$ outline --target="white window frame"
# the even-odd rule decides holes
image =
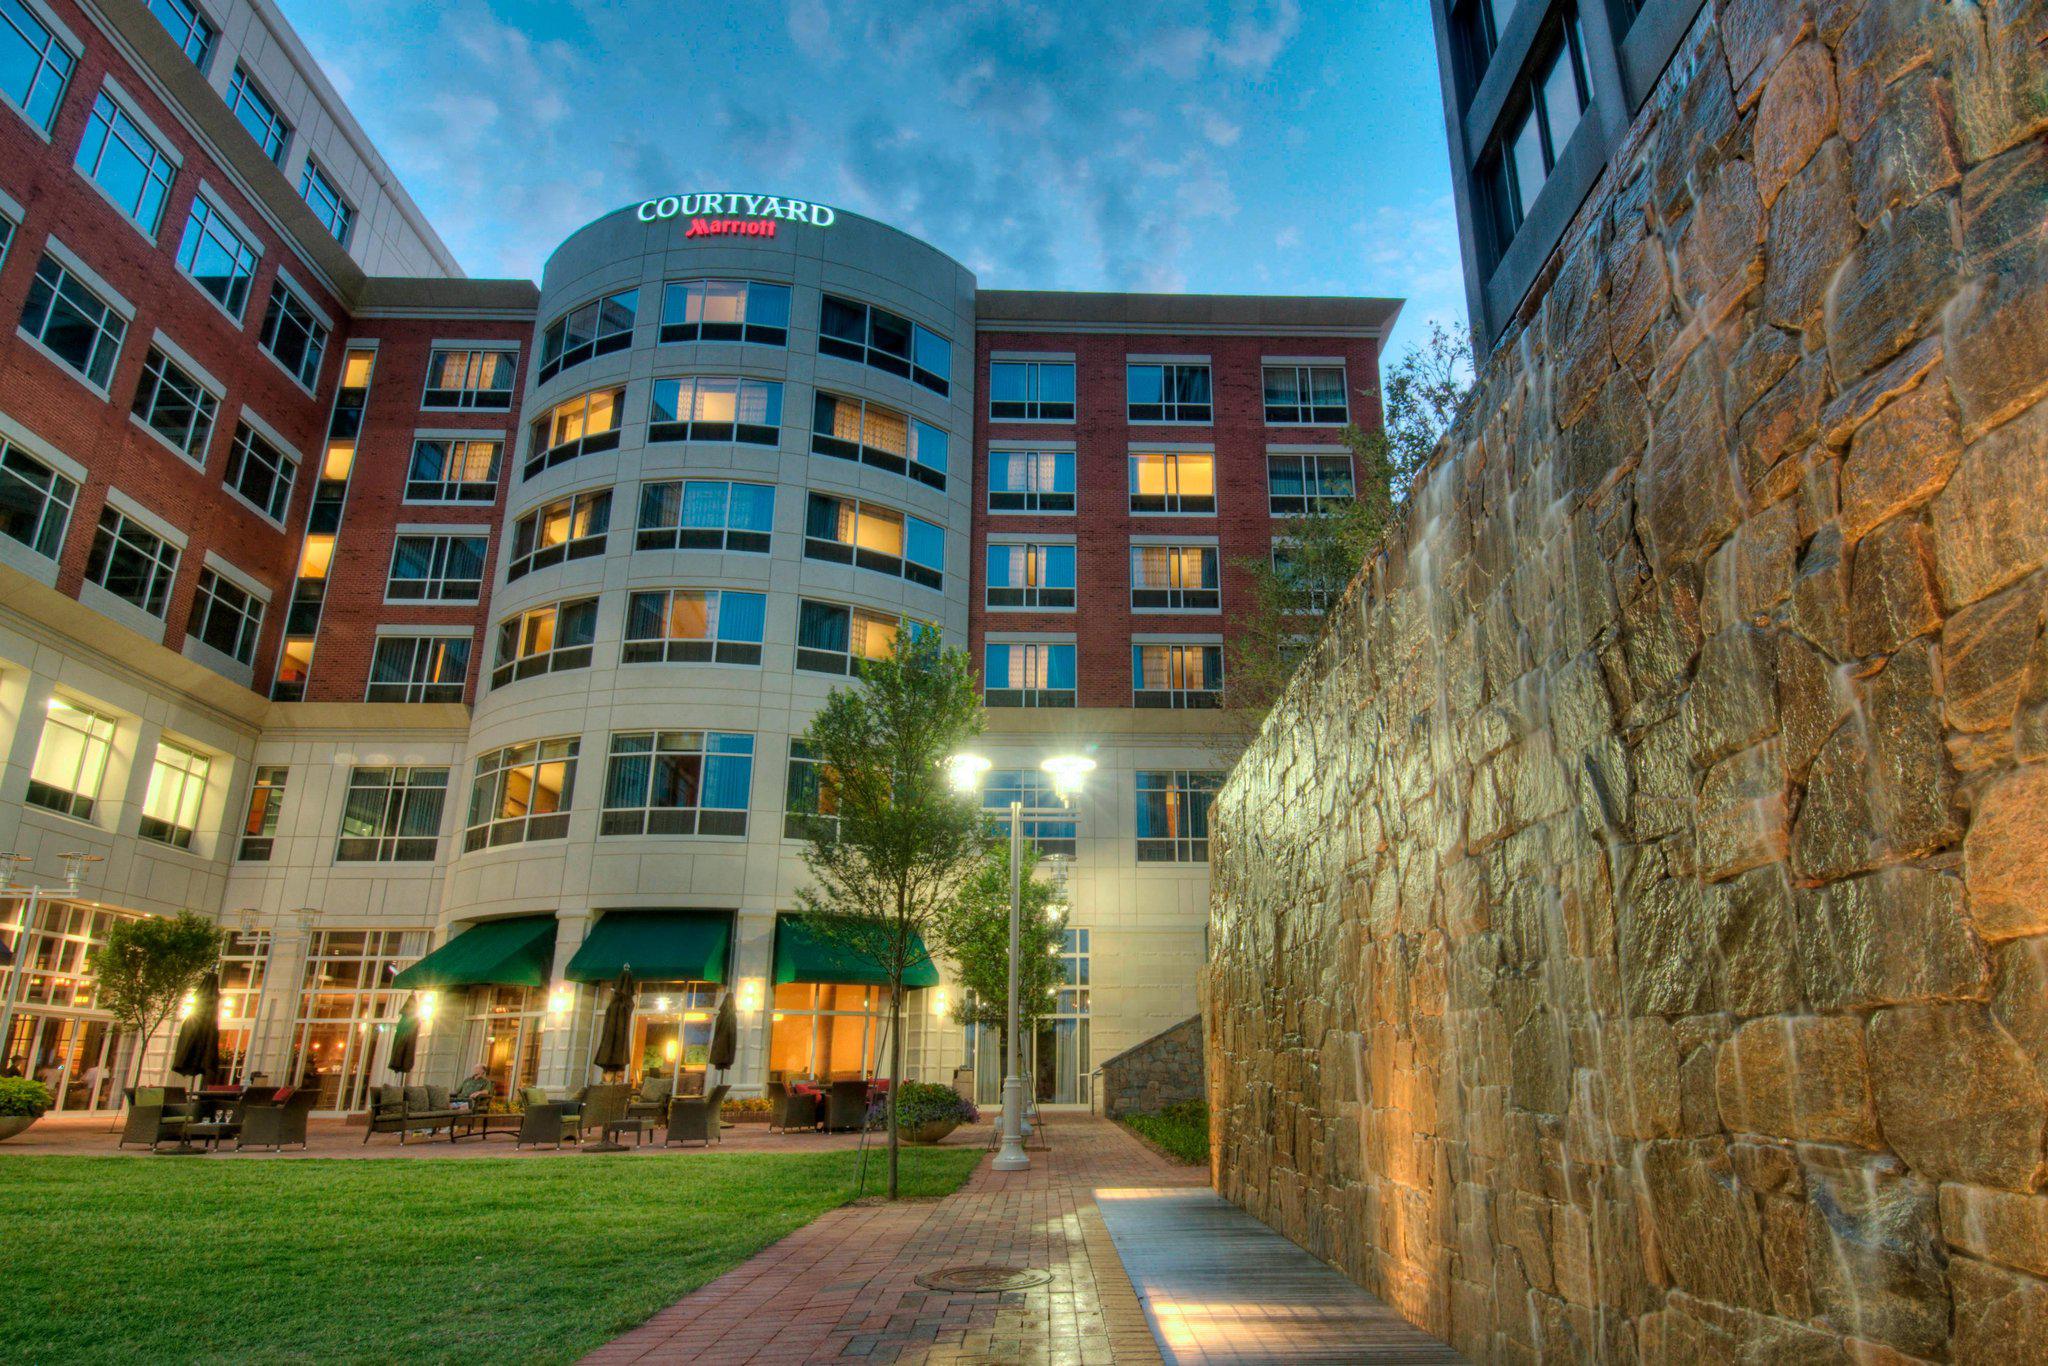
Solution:
[[[1078,641],[1076,633],[1018,633],[991,631],[984,634],[982,658],[979,662],[982,681],[984,706],[1012,710],[1063,709],[1078,705]],[[1065,648],[1075,651],[1075,687],[1071,689],[999,687],[989,677],[987,666],[988,651],[992,646],[1008,649],[1035,647],[1046,650]],[[1013,692],[1027,695],[1065,692],[1072,695],[1066,702],[1048,702],[1034,698],[1013,704],[989,702],[990,693]]]
[[[478,413],[509,413],[516,403],[519,387],[520,347],[516,342],[436,339],[431,343],[418,406],[423,412]],[[467,382],[481,371],[479,358],[487,354],[500,356],[511,383],[503,392],[506,401],[502,404],[483,404],[476,401],[478,395],[496,395],[499,391],[482,389]],[[456,387],[434,385],[437,358],[452,353],[464,354],[464,384]],[[458,395],[457,402],[429,402],[429,396],[437,392]]]
[[[1304,516],[1318,515],[1323,504],[1350,501],[1342,498],[1303,494],[1304,508],[1300,511],[1278,511],[1273,508],[1274,493],[1272,475],[1275,459],[1312,460],[1319,462],[1329,460],[1343,460],[1352,485],[1351,501],[1356,499],[1357,475],[1355,459],[1350,449],[1343,446],[1286,446],[1268,445],[1265,454],[1266,492],[1269,519],[1288,520]]]
[[[476,649],[474,632],[406,628],[380,628],[374,637],[370,671],[365,683],[364,701],[375,704],[441,703],[444,699],[429,699],[424,694],[429,687],[448,687],[447,682],[431,683],[417,676],[423,648],[460,640],[468,645],[462,682],[455,685],[456,697],[444,701],[460,702],[474,672]],[[386,643],[404,641],[413,643],[413,654],[407,677],[401,684],[380,683],[376,676],[376,661]],[[374,688],[396,686],[406,695],[398,698],[372,696]]]
[[[53,235],[44,241],[43,257],[54,261],[63,272],[77,281],[120,321],[120,331],[114,340],[115,347],[105,383],[96,381],[54,351],[17,318],[17,335],[61,370],[102,399],[110,399],[112,382],[119,369],[121,355],[128,343],[136,312],[134,304],[110,285],[80,257]]]
[[[138,809],[137,839],[190,852],[197,838],[215,758],[185,741],[160,736],[151,760],[144,798]],[[167,788],[174,784],[176,791],[170,799],[172,815],[153,815],[150,808],[158,802],[160,776],[173,775],[164,780]],[[164,827],[163,833],[154,833],[144,828],[145,822],[154,822]]]
[[[73,820],[95,825],[105,791],[115,742],[121,727],[121,719],[110,711],[54,692],[42,710],[43,719],[30,765],[30,784],[43,786],[72,799],[63,809],[24,794],[25,804]],[[83,737],[78,764],[71,775],[69,788],[35,775],[42,766],[43,749],[52,723]],[[57,713],[68,709],[89,719],[81,726],[53,720]],[[88,767],[94,770],[89,784],[83,780]],[[84,811],[76,809],[82,799]]]
[[[271,294],[266,296],[264,319],[258,324],[257,347],[301,389],[310,395],[316,395],[320,372],[324,369],[332,345],[334,328],[333,320],[313,299],[309,292],[280,266],[274,277]],[[269,320],[276,301],[276,291],[281,289],[311,314],[318,326],[318,354],[310,381],[291,369],[275,351],[263,334],[270,331]]]
[[[281,531],[290,519],[292,501],[299,492],[298,474],[305,468],[305,457],[253,410],[245,405],[239,414],[236,431],[230,438],[228,457],[224,465],[221,487],[232,497]],[[246,467],[240,464],[244,444],[241,439],[241,428],[246,428],[278,453],[282,462],[279,477],[284,486],[282,503],[276,513],[259,505],[233,483],[239,470]]]
[[[1031,352],[997,351],[989,356],[989,377],[988,420],[992,423],[1063,426],[1073,426],[1079,419],[1079,368],[1076,356],[1071,352]],[[999,364],[1021,364],[1036,367],[1047,365],[1063,365],[1074,371],[1074,414],[1066,417],[1029,417],[999,416],[994,413],[993,367]],[[1026,406],[1042,406],[1045,400],[1027,397]],[[1036,390],[1038,377],[1034,370],[1029,388]]]
[[[295,131],[277,101],[244,62],[238,60],[227,84],[222,90],[222,99],[238,125],[270,162],[282,169],[288,159]],[[252,94],[268,113],[267,123],[271,125],[278,144],[274,152],[260,140],[241,115],[239,107],[242,90]]]
[[[88,112],[86,126],[72,160],[72,168],[109,205],[152,245],[157,246],[183,162],[182,154],[145,113],[115,77],[108,73]],[[135,206],[122,204],[99,179],[97,173],[106,156],[106,141],[118,135],[111,119],[92,171],[79,164],[87,139],[93,136],[99,101],[104,98],[117,114],[125,118],[167,168],[160,181],[161,196],[157,203],[155,221],[147,225],[135,215]],[[154,166],[145,174],[155,180]]]
[[[384,604],[423,607],[473,607],[485,599],[490,577],[490,547],[489,526],[482,524],[462,524],[410,525],[400,524],[394,531],[391,553],[387,566],[384,596]],[[405,539],[429,538],[441,541],[482,540],[484,545],[475,595],[464,598],[437,596],[399,597],[391,593],[400,544]],[[444,586],[452,581],[443,574],[437,577],[404,581]],[[442,571],[446,569],[445,554],[437,552]]]
[[[300,197],[343,249],[348,247],[357,219],[357,210],[319,159],[309,153],[302,164],[299,187]],[[340,219],[339,231],[329,213],[316,203],[311,192],[311,185],[316,179],[325,189],[327,198],[333,202],[333,215]]]
[[[1126,514],[1134,518],[1214,518],[1221,512],[1220,481],[1220,462],[1214,446],[1206,444],[1132,443],[1128,446],[1126,462]],[[1141,496],[1135,487],[1140,458],[1147,456],[1163,456],[1175,491],[1161,495],[1169,505],[1162,509],[1139,509],[1132,505]],[[1179,465],[1182,457],[1206,456],[1209,461],[1211,493],[1209,497],[1214,506],[1207,510],[1182,508],[1181,503],[1188,498],[1201,496],[1182,493]]]
[[[265,244],[226,206],[224,198],[203,178],[188,211],[173,257],[178,272],[212,306],[239,329],[244,325],[254,295],[254,284],[262,264]],[[203,204],[209,219],[217,219],[219,224],[251,257],[240,308],[233,308],[204,284],[186,261],[185,235],[190,232]]]
[[[992,442],[987,443],[986,465],[988,472],[984,497],[985,509],[990,516],[1047,516],[1070,517],[1078,515],[1079,493],[1079,461],[1077,449],[1073,443]],[[1020,455],[1049,457],[1056,461],[1064,456],[1074,470],[1074,489],[1067,493],[1039,488],[1020,490],[999,490],[1004,495],[1024,498],[1026,505],[1020,508],[999,508],[994,505],[999,492],[993,479],[999,462],[1007,463],[1007,458]],[[1046,497],[1071,499],[1073,506],[1063,508],[1042,506]]]
[[[524,608],[497,622],[492,634],[493,644],[490,684],[493,691],[515,682],[549,673],[589,667],[594,657],[594,646],[602,608],[601,598],[595,594],[581,594]],[[586,605],[590,607],[591,637],[579,643],[562,643],[561,616],[564,610]],[[543,620],[549,621],[549,647],[530,651],[527,646],[532,625]],[[508,627],[514,646],[509,654],[506,649]]]
[[[1221,612],[1223,566],[1217,537],[1140,536],[1131,538],[1126,560],[1128,579],[1129,609],[1133,615],[1215,615]],[[1191,552],[1204,553],[1215,558],[1217,602],[1212,606],[1185,605],[1184,594],[1207,591],[1199,588],[1189,588],[1184,582],[1179,588],[1146,586],[1141,590],[1137,569],[1142,552],[1158,549],[1184,553]],[[1136,598],[1140,591],[1183,595],[1183,601],[1177,604],[1139,606]]]
[[[991,612],[1018,613],[1072,613],[1078,610],[1080,568],[1076,538],[1072,535],[1018,535],[989,535],[984,546],[983,580],[984,584],[984,610]],[[1046,583],[998,586],[994,582],[987,563],[990,552],[1018,548],[1041,553],[1050,548],[1063,548],[1074,552],[1074,584],[1070,586],[1051,585]],[[1024,594],[1026,601],[998,604],[992,600],[997,591],[1013,591]],[[1047,595],[1068,594],[1073,600],[1066,603],[1045,600]]]
[[[262,636],[271,600],[270,591],[250,574],[241,570],[209,549],[202,557],[201,573],[195,584],[193,607],[187,621],[186,642],[217,655],[241,672],[251,672],[262,643]],[[249,625],[249,658],[244,660],[229,652],[222,651],[204,640],[200,632],[201,602],[206,577],[209,573],[247,595],[255,608],[254,620]]]
[[[148,350],[160,354],[213,401],[206,435],[196,451],[188,450],[175,442],[134,408],[135,401],[140,399],[144,385],[152,383],[147,354],[138,380],[136,394],[129,407],[129,419],[159,444],[202,472],[206,469],[212,442],[220,430],[221,407],[225,396],[225,386],[191,358],[189,354],[159,329],[150,336]]]
[[[0,459],[10,451],[19,451],[22,457],[43,466],[52,475],[52,485],[43,495],[42,511],[38,515],[38,528],[45,526],[53,504],[61,507],[54,554],[45,556],[34,543],[17,540],[11,536],[0,536],[0,561],[5,561],[49,586],[54,586],[65,548],[75,528],[77,500],[88,476],[84,465],[61,452],[35,432],[5,413],[0,411]],[[68,493],[59,497],[59,484],[68,486]]]
[[[563,492],[527,508],[512,521],[506,546],[504,580],[507,585],[538,571],[575,560],[603,556],[608,548],[616,499],[616,486],[605,485]],[[560,554],[541,563],[541,556],[556,549],[556,545],[542,546],[537,542],[544,514],[559,504],[568,504],[568,523],[572,533],[577,514],[585,504],[596,505],[601,499],[604,504],[604,529],[582,536],[571,535],[559,544]],[[520,527],[530,521],[535,528],[533,548],[522,554],[519,549]]]
[[[1260,378],[1260,398],[1264,425],[1274,428],[1325,428],[1346,426],[1350,421],[1348,367],[1343,357],[1314,357],[1268,356],[1261,359]],[[1265,402],[1265,371],[1271,368],[1294,369],[1297,373],[1297,381],[1303,377],[1303,373],[1319,369],[1336,369],[1340,377],[1339,391],[1344,401],[1344,414],[1333,421],[1310,418],[1304,420],[1274,421],[1266,410],[1268,406]],[[1296,405],[1297,409],[1312,409],[1315,404],[1305,401]]]
[[[1144,427],[1180,427],[1213,426],[1216,406],[1215,367],[1210,355],[1127,355],[1125,359],[1126,377],[1124,399],[1126,425]],[[1208,417],[1201,419],[1184,418],[1177,415],[1157,418],[1137,418],[1130,415],[1129,372],[1132,366],[1198,368],[1209,370],[1211,398],[1208,405],[1210,412]],[[1178,408],[1177,404],[1165,398],[1164,379],[1162,375],[1162,408]]]
[[[69,59],[53,102],[48,125],[39,124],[26,107],[16,101],[11,92],[0,90],[0,102],[15,113],[40,140],[47,144],[52,142],[54,126],[62,111],[64,101],[70,92],[84,48],[83,43],[43,0],[21,0],[23,7],[48,30],[49,42],[43,49],[45,60],[39,67],[39,71],[48,66],[47,57],[51,45],[64,50]]]
[[[402,500],[405,504],[419,506],[488,507],[495,502],[498,485],[503,481],[508,440],[504,431],[472,428],[468,429],[415,429],[408,452]],[[413,464],[422,443],[440,443],[489,444],[497,446],[490,479],[484,481],[462,480],[414,481]],[[434,482],[445,488],[483,488],[482,497],[420,497],[413,492],[415,483]]]

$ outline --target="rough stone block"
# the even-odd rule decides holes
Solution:
[[[1837,112],[1833,65],[1826,48],[1816,40],[1802,43],[1780,62],[1763,89],[1752,129],[1752,155],[1755,161],[1757,189],[1766,205],[1774,200],[1787,181],[1808,162],[1817,148],[1835,131]]]
[[[1880,410],[1855,432],[1841,471],[1841,526],[1845,537],[1856,541],[1883,522],[1934,497],[1946,484],[1963,454],[1957,415],[1944,383],[1931,378]]]
[[[1919,520],[1903,516],[1882,525],[1858,542],[1853,551],[1850,599],[1850,638],[1852,651],[1861,656],[1890,654],[1909,640],[1934,632],[1942,622],[1933,576],[1931,536]]]
[[[1792,891],[1782,867],[1761,867],[1706,888],[1702,893],[1708,922],[1715,930],[1719,952],[1713,968],[1723,1006],[1738,1016],[1766,1015],[1794,1008],[1800,994],[1798,934]]]
[[[1724,1143],[1718,1140],[1671,1140],[1646,1143],[1638,1151],[1637,1170],[1661,1255],[1676,1287],[1706,1300],[1767,1313],[1773,1305],[1762,1256],[1762,1222],[1755,1197],[1735,1181]]]
[[[1763,305],[1767,319],[1777,325],[1811,333],[1820,325],[1830,281],[1860,237],[1850,188],[1850,157],[1841,139],[1831,139],[1791,178],[1771,206]]]
[[[2048,1278],[2048,1193],[2025,1194],[1948,1182],[1939,1188],[1939,1206],[1942,1235],[1950,1246],[1975,1256],[2036,1276]]]
[[[1780,754],[1789,773],[1796,779],[1802,779],[1825,743],[1854,709],[1847,680],[1839,675],[1837,667],[1799,636],[1786,631],[1777,637],[1778,654],[1776,683],[1780,724]]]
[[[1880,1011],[1872,1017],[1868,1045],[1880,1123],[1886,1141],[1917,1173],[1931,1180],[1963,1182],[2025,1192],[2033,1189],[2042,1173],[2044,1115],[2048,1115],[2048,1098],[2025,1055],[1982,1004],[1904,1006]]]
[[[1745,498],[1737,477],[1737,460],[1719,404],[1716,376],[1711,358],[1700,352],[1684,367],[1677,386],[1653,427],[1647,459],[1638,474],[1639,524],[1654,565],[1663,568],[1697,562],[1742,520]]]
[[[2036,577],[1956,612],[1943,625],[1941,647],[1944,675],[1944,713],[1949,727],[1962,731],[2005,730],[2013,722],[2027,679],[2030,663],[2042,644],[2044,600],[2048,600],[2048,583]]]
[[[1867,1148],[1881,1147],[1872,1099],[1861,1022],[1851,1016],[1784,1016],[1752,1020],[1738,1027],[1719,1053],[1716,1086],[1721,1113],[1730,1129],[1773,1137],[1844,1143]]]
[[[1732,627],[1706,639],[1682,713],[1690,736],[1692,761],[1703,767],[1775,734],[1779,727],[1775,681],[1775,644],[1772,632],[1744,624]]]
[[[1799,897],[1801,960],[1808,1000],[1818,1010],[1865,1009],[1882,1005],[1984,996],[1988,986],[1986,966],[1963,918],[1963,892],[1958,878],[1915,868],[1897,868],[1832,884]]]
[[[1827,291],[1827,327],[1833,371],[1843,380],[1860,376],[1891,359],[1926,328],[1941,305],[1955,292],[1959,281],[1948,204],[1931,198],[1877,224],[1850,253]]]
[[[1776,743],[1768,741],[1719,761],[1707,774],[1700,793],[1696,821],[1696,862],[1701,878],[1714,883],[1753,868],[1783,862],[1789,846],[1787,777]]]
[[[1961,177],[1950,137],[1947,84],[1929,70],[1910,74],[1883,92],[1874,127],[1854,145],[1854,168],[1858,217],[1867,229],[1885,212],[1910,206],[1956,183]]]
[[[1833,1156],[1810,1166],[1807,1214],[1811,1281],[1816,1308],[1833,1324],[1866,1341],[1878,1343],[1916,1359],[1939,1355],[1948,1336],[1951,1307],[1939,1238],[1935,1186],[1904,1174],[1895,1158]]]
[[[2048,939],[2011,940],[1991,950],[1993,973],[1992,1009],[1994,1017],[2030,1059],[2044,1088],[2048,1088]]]
[[[1995,1266],[1965,1258],[1952,1258],[1947,1268],[1955,1310],[1955,1333],[1950,1345],[1953,1360],[1976,1366],[2036,1366],[2048,1358],[2048,1282],[2019,1275]]]
[[[2048,504],[2048,404],[2041,404],[1970,444],[1944,490],[1932,503],[1936,567],[1944,602],[1951,610],[1972,603],[2021,578],[2048,560],[2048,518],[2040,514]]]
[[[1984,793],[1965,843],[1965,878],[1971,921],[1988,942],[2048,932],[2048,764],[2035,764],[2007,773]]]
[[[1966,161],[1983,162],[2025,139],[2048,130],[2048,22],[2048,15],[2032,0],[1989,0],[1973,8],[1983,25],[1981,41],[1973,31],[1952,46],[1957,108],[1956,130]]]

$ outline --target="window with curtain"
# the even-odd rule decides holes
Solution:
[[[813,492],[807,505],[805,555],[810,558],[853,565],[937,590],[943,585],[943,529],[927,521],[877,504]]]
[[[1129,511],[1142,514],[1207,515],[1216,512],[1215,456],[1210,452],[1146,452],[1129,454]]]
[[[931,329],[879,307],[828,293],[821,297],[819,353],[846,359],[906,378],[941,395],[949,394],[951,345],[948,339]]]
[[[446,767],[352,767],[336,847],[336,862],[430,862],[435,858],[449,777]]]
[[[1075,364],[1070,361],[1024,361],[1007,360],[990,362],[990,419],[996,421],[1048,421],[1071,422],[1075,415]]]
[[[1136,611],[1214,611],[1220,609],[1219,552],[1215,546],[1150,545],[1133,545],[1130,554],[1131,607]]]
[[[991,450],[988,455],[989,484],[988,509],[991,513],[1072,513],[1077,509],[1076,458],[1074,451]]]
[[[715,480],[674,480],[645,483],[641,487],[636,543],[637,550],[701,549],[764,553],[770,550],[775,491],[773,485]]]
[[[1076,705],[1076,645],[1071,642],[989,642],[984,645],[984,705],[991,707],[1072,707]]]
[[[776,346],[786,345],[790,311],[790,287],[782,284],[734,279],[693,279],[665,283],[659,341],[663,344],[694,341],[733,341]]]
[[[1138,707],[1180,709],[1216,707],[1220,705],[1223,682],[1223,653],[1221,644],[1173,643],[1133,643],[1133,704]]]
[[[1275,517],[1319,514],[1337,504],[1350,501],[1354,495],[1351,457],[1348,453],[1304,454],[1268,454],[1269,512]]]
[[[415,440],[405,488],[405,501],[415,503],[491,503],[495,498],[503,444],[500,440],[447,437],[422,437]]]
[[[564,370],[629,347],[637,318],[638,288],[608,294],[569,310],[543,330],[538,381],[543,384]]]
[[[819,672],[849,675],[856,670],[861,660],[887,657],[893,651],[895,636],[907,624],[895,616],[863,609],[805,599],[800,603],[797,650],[797,668]],[[914,632],[932,629],[925,623],[912,620],[906,626]]]
[[[663,731],[616,734],[611,737],[600,835],[746,835],[755,738],[752,734],[711,731]]]
[[[944,430],[884,405],[818,390],[814,396],[812,453],[866,464],[943,490],[946,486],[949,440]]]
[[[437,349],[431,352],[421,407],[431,409],[463,409],[500,412],[509,408],[517,369],[516,349]]]
[[[389,601],[446,602],[474,602],[480,599],[487,544],[486,535],[454,534],[403,534],[396,537],[386,591]]]
[[[510,844],[562,838],[567,832],[580,743],[577,738],[565,737],[511,745],[477,758],[464,840],[465,852]]]
[[[112,717],[53,695],[46,707],[26,797],[28,803],[82,820],[92,820],[105,774],[116,726]]]
[[[587,491],[553,500],[519,517],[514,523],[512,547],[507,566],[507,582],[515,581],[536,570],[568,561],[600,555],[604,552],[608,534],[612,494],[609,489]]]
[[[528,480],[547,470],[585,455],[615,450],[619,444],[624,385],[593,391],[562,402],[531,424],[528,453],[522,476]]]
[[[1216,771],[1138,771],[1137,777],[1137,859],[1141,862],[1206,862],[1208,858],[1208,820],[1210,808],[1224,775]]]
[[[189,849],[197,829],[211,759],[186,746],[160,740],[153,760],[139,822],[139,837],[183,849]]]
[[[542,674],[586,667],[591,663],[599,600],[591,597],[544,605],[515,615],[499,624],[492,681],[493,688]]]
[[[652,384],[647,441],[652,442],[730,442],[771,446],[780,444],[783,387],[780,382],[728,377],[657,378]]]
[[[372,702],[462,702],[472,646],[470,636],[403,635],[378,637],[364,700]]]
[[[991,608],[1072,609],[1076,603],[1076,549],[1074,545],[1013,542],[990,542],[985,553],[986,605]]]
[[[1349,419],[1345,373],[1343,365],[1270,364],[1263,366],[1265,420],[1268,425],[1344,425]]]
[[[830,838],[837,832],[838,792],[832,769],[817,758],[804,740],[791,738],[786,773],[784,839]]]
[[[629,596],[622,663],[683,663],[760,664],[765,625],[766,594],[730,590],[674,589],[635,591]]]
[[[1154,363],[1127,363],[1127,418],[1132,423],[1207,424],[1212,420],[1211,371],[1208,362]]]

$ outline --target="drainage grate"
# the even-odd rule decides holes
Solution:
[[[974,1293],[1022,1290],[1046,1284],[1052,1279],[1046,1270],[991,1265],[951,1267],[918,1275],[915,1279],[919,1285],[932,1290]]]

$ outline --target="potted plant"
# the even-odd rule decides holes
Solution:
[[[53,1102],[48,1088],[42,1082],[23,1078],[0,1078],[0,1140],[8,1139],[26,1130],[49,1109]]]
[[[961,1124],[977,1122],[979,1116],[975,1106],[948,1086],[936,1083],[906,1082],[896,1092],[897,1119],[899,1134],[903,1140],[915,1144],[936,1144]]]

